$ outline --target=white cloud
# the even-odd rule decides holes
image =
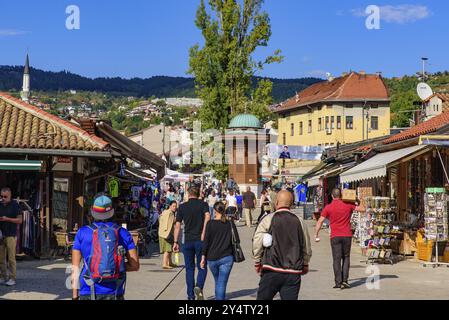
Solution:
[[[418,5],[404,4],[394,6],[390,5],[380,6],[380,18],[386,22],[391,23],[403,24],[416,22],[416,21],[425,19],[431,16],[431,12],[428,7],[423,5]],[[351,12],[352,15],[358,17],[365,17],[368,15],[363,8],[352,9]]]
[[[27,31],[23,31],[10,29],[0,29],[0,37],[4,37],[13,36],[23,35],[28,33]]]

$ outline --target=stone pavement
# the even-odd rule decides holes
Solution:
[[[404,261],[393,266],[387,265],[377,266],[380,273],[379,290],[369,290],[366,285],[366,280],[372,272],[371,267],[364,262],[360,262],[363,258],[358,247],[354,246],[351,258],[351,265],[350,282],[354,288],[347,290],[332,289],[333,283],[333,276],[329,236],[326,230],[322,230],[320,243],[313,243],[313,255],[310,267],[310,273],[303,278],[300,299],[309,300],[321,300],[336,299],[349,300],[360,299],[364,300],[419,299],[438,299],[445,300],[449,298],[449,268],[444,267],[436,268],[423,268],[422,264],[413,260]],[[67,262],[61,261],[36,261],[18,263],[18,283],[16,287],[10,288],[0,285],[0,299],[40,300],[70,299],[71,293],[66,287],[66,281],[70,275],[66,273]],[[126,298],[136,300],[182,300],[186,299],[185,274],[183,267],[172,271],[165,271],[160,269],[160,258],[157,252],[153,256],[141,260],[141,270],[136,273],[130,273],[128,278]],[[250,231],[247,227],[240,226],[238,230],[242,239],[242,244],[247,260],[243,263],[234,265],[228,285],[228,299],[237,300],[255,300],[259,278],[254,271],[251,256],[251,240],[254,228]],[[204,290],[206,299],[213,299],[214,293],[214,281],[212,276],[209,272]],[[314,221],[308,221],[310,234],[313,235]]]

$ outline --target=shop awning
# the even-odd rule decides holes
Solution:
[[[100,134],[103,139],[110,143],[111,147],[121,154],[139,163],[142,167],[142,169],[146,169],[150,168],[154,169],[157,173],[158,178],[161,179],[165,174],[165,161],[158,157],[155,153],[151,152],[118,132],[104,122],[96,124]]]
[[[449,135],[429,135],[427,136],[421,136],[419,142],[420,145],[436,146],[449,147]]]
[[[17,171],[40,171],[42,164],[41,160],[40,161],[18,160],[0,160],[0,170]]]
[[[347,183],[375,178],[383,177],[387,175],[387,168],[399,161],[407,161],[411,155],[416,156],[420,155],[428,151],[428,147],[423,145],[420,145],[379,154],[355,167],[341,174],[340,179],[341,183]]]
[[[335,167],[330,167],[327,169],[322,171],[318,174],[306,179],[307,182],[309,187],[312,187],[319,186],[320,182],[320,179],[326,177],[332,177],[336,176],[342,172],[352,167],[354,167],[355,163],[348,163],[350,164],[345,164]]]

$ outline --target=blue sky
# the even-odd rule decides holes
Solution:
[[[18,0],[12,1],[0,0],[0,65],[22,65],[28,47],[33,67],[55,71],[65,70],[91,77],[103,76],[146,77],[157,75],[185,76],[188,68],[188,50],[192,45],[201,41],[201,36],[193,22],[199,0],[134,0],[122,1],[100,0]],[[288,78],[308,76],[322,76],[327,72],[337,75],[349,70],[382,71],[385,76],[397,76],[416,73],[420,68],[420,57],[425,56],[430,58],[429,72],[449,70],[449,18],[449,2],[440,0],[365,1],[347,0],[343,1],[325,0],[266,0],[264,8],[270,15],[273,34],[268,48],[258,49],[256,57],[263,57],[277,49],[281,49],[286,60],[282,63],[269,66],[259,75],[282,78]],[[364,11],[367,5],[377,4],[381,9],[381,30],[368,30],[365,25]],[[66,7],[73,4],[80,8],[80,30],[66,30]]]

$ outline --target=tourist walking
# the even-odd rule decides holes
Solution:
[[[247,225],[250,229],[252,225],[252,220],[254,211],[256,207],[257,200],[256,199],[256,195],[252,192],[250,187],[248,186],[246,191],[243,195],[243,210]]]
[[[2,188],[0,191],[0,235],[0,284],[4,284],[8,286],[16,286],[16,259],[17,225],[22,224],[22,216],[19,205],[16,201],[12,200],[12,192],[10,188]]]
[[[207,274],[207,269],[202,269],[200,266],[202,255],[202,248],[206,226],[210,219],[210,215],[208,205],[203,201],[198,199],[200,191],[198,187],[193,186],[188,189],[189,200],[181,205],[178,210],[176,217],[176,222],[174,236],[174,240],[173,252],[180,252],[179,239],[181,227],[181,223],[184,223],[184,242],[181,250],[184,256],[186,272],[187,295],[189,300],[204,300],[203,290]],[[198,271],[197,279],[195,283],[195,258]]]
[[[159,217],[159,226],[158,230],[159,240],[160,252],[163,256],[162,261],[162,269],[173,269],[175,266],[172,261],[173,244],[174,240],[174,234],[175,216],[177,209],[178,205],[176,201],[171,201],[167,210],[165,209]]]
[[[207,202],[209,207],[209,211],[211,215],[211,219],[214,219],[214,206],[216,202],[218,202],[219,199],[217,195],[216,194],[215,189],[214,191],[213,189],[207,198]]]
[[[237,229],[232,219],[228,220],[225,214],[225,206],[222,202],[217,202],[214,207],[215,215],[215,219],[211,221],[207,224],[202,253],[201,268],[206,268],[206,260],[209,268],[214,277],[215,283],[215,300],[225,300],[226,296],[226,289],[229,277],[234,263],[232,235],[233,233],[237,242],[240,242],[240,240]]]
[[[243,210],[243,196],[242,196],[240,191],[237,191],[236,194],[237,206],[237,210],[238,222],[240,222],[242,218]]]
[[[138,271],[140,267],[139,259],[136,246],[130,233],[125,229],[120,227],[112,222],[114,212],[111,199],[104,195],[99,195],[95,199],[91,209],[91,213],[95,222],[91,225],[82,227],[76,234],[72,252],[72,274],[73,300],[124,300],[126,281],[126,272]],[[80,264],[82,264],[81,274],[79,271]],[[76,285],[79,280],[79,287]]]
[[[257,300],[272,300],[278,292],[282,300],[297,300],[299,295],[301,280],[301,275],[306,275],[309,270],[309,264],[312,254],[310,239],[309,234],[303,220],[290,211],[293,202],[293,198],[291,193],[287,191],[280,191],[277,196],[276,205],[277,211],[264,216],[256,229],[253,240],[253,256],[255,263],[256,272],[260,274],[261,278],[257,295]]]
[[[350,257],[352,240],[351,217],[354,210],[361,211],[366,211],[361,207],[356,207],[356,204],[342,202],[342,194],[340,188],[335,188],[332,192],[332,196],[333,200],[331,204],[327,205],[321,213],[321,217],[316,224],[315,235],[316,242],[320,242],[319,233],[325,220],[329,218],[331,233],[331,245],[333,261],[333,265],[335,285],[334,289],[347,289],[351,287],[348,281],[349,277],[350,263]]]
[[[263,190],[261,194],[260,203],[260,212],[259,216],[257,220],[257,223],[259,223],[263,216],[266,214],[271,212],[271,205],[269,195],[267,191],[265,190]]]
[[[236,198],[234,190],[231,189],[226,197],[226,205],[227,215],[233,217],[233,219],[236,219],[237,217],[237,198]]]

